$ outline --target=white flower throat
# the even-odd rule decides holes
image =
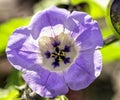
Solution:
[[[43,67],[51,71],[62,71],[68,68],[74,61],[78,54],[79,50],[79,48],[76,42],[75,41],[69,34],[62,33],[57,36],[53,38],[54,37],[48,37],[46,36],[40,37],[39,41],[39,45],[41,54],[40,56],[41,56],[42,63],[40,63]]]

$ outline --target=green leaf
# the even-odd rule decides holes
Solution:
[[[13,69],[11,73],[7,79],[7,82],[6,87],[13,86],[19,86],[25,83],[23,81],[22,79],[20,71],[19,71],[15,69]]]
[[[88,4],[90,8],[89,7],[90,12],[86,12],[88,13],[94,18],[98,18],[106,16],[105,15],[105,11],[106,9],[101,6],[97,1],[93,0],[71,0],[72,5],[74,5],[74,6],[79,4],[83,2]]]
[[[71,4],[74,5],[76,5],[82,2],[84,2],[84,0],[71,0]]]
[[[109,45],[106,47],[105,47],[101,50],[102,52],[103,57],[103,61],[104,63],[108,63],[114,61],[118,59],[120,59],[120,42],[116,42],[116,43]]]
[[[6,89],[0,89],[0,100],[19,100],[21,99],[18,99],[19,93],[18,91],[11,86],[12,87],[10,87]]]
[[[104,47],[104,48],[101,49],[102,54],[103,58],[103,63],[107,63],[112,62],[118,59],[120,59],[120,41],[119,41],[115,43],[114,43]],[[110,29],[112,28],[110,28],[106,26],[107,27],[104,27],[100,30],[102,30],[102,34],[104,39],[112,35],[113,35],[113,31]],[[104,26],[104,25],[103,24],[103,26]]]
[[[15,29],[21,26],[24,26],[28,24],[29,20],[29,18],[15,18],[17,19],[13,19],[6,22],[0,25],[0,54],[1,56],[4,51],[6,47],[7,43],[9,37]]]
[[[69,100],[63,95],[61,96],[59,96],[54,99],[56,100]]]
[[[105,11],[100,5],[95,2],[91,1],[90,3],[89,1],[90,7],[90,15],[94,18],[100,18],[105,16]]]

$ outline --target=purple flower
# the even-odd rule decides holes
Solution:
[[[59,95],[66,94],[69,90],[69,88],[76,91],[87,87],[99,76],[102,68],[102,57],[100,52],[98,49],[102,47],[103,43],[101,34],[100,29],[97,22],[90,17],[87,13],[74,11],[71,13],[67,10],[55,7],[51,7],[34,15],[30,23],[27,27],[23,27],[16,29],[9,39],[6,51],[8,59],[12,65],[23,73],[23,77],[26,82],[33,91],[44,97],[55,97]]]

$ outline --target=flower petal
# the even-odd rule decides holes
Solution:
[[[42,72],[40,69],[40,71],[38,70],[34,72],[34,71],[27,72],[23,74],[23,77],[28,84],[31,88],[31,89],[40,95],[44,97],[48,97],[51,98],[55,97],[59,95],[66,94],[68,92],[68,88],[66,84],[65,83],[63,76],[56,73],[50,73],[46,75],[46,73],[44,73],[45,71]]]
[[[66,83],[65,82],[64,78],[62,74],[52,72],[49,77],[46,84],[46,88],[51,92],[51,96],[53,97],[57,97],[55,96],[66,94],[68,91],[68,87]]]
[[[98,77],[100,73],[102,69],[102,56],[100,51],[98,50],[87,50],[89,51],[85,51],[81,52],[81,53],[77,59],[76,59],[75,63],[85,70],[86,70],[87,74],[88,72],[89,74],[90,75],[94,77],[94,76],[97,77]],[[98,72],[99,74],[97,74]]]
[[[6,50],[7,56],[12,65],[17,69],[22,71],[23,73],[23,78],[33,91],[44,97],[48,97],[51,98],[55,97],[59,95],[66,94],[69,90],[69,88],[73,90],[79,90],[85,88],[95,80],[100,74],[102,67],[102,59],[101,54],[99,50],[96,49],[100,48],[103,44],[103,42],[100,30],[98,25],[96,21],[93,21],[91,17],[87,14],[83,12],[77,12],[75,11],[70,14],[70,12],[64,9],[59,8],[55,7],[52,7],[48,9],[37,13],[32,19],[31,23],[26,27],[19,28],[16,30],[14,32],[11,36],[8,43]],[[51,72],[51,70],[47,69],[44,68],[47,67],[45,66],[50,67],[52,60],[55,60],[60,63],[60,66],[57,66],[60,68],[60,72],[56,70],[56,71]],[[61,43],[60,49],[56,49],[56,47],[53,46],[52,42],[49,43],[48,38],[51,40],[58,41],[59,39],[60,45]],[[61,38],[63,35],[60,38],[60,33],[64,33],[64,34],[72,36],[71,40],[66,42],[66,39],[70,40],[67,38]],[[50,54],[49,54],[45,54],[47,50],[49,52],[52,54],[56,53],[54,56],[58,58],[51,57],[51,59],[49,59]],[[65,46],[69,46],[70,45],[75,50],[72,50],[72,48],[66,48],[69,49],[71,50],[66,50]],[[79,54],[78,56],[73,56],[74,53],[70,54],[66,54],[71,52],[74,51],[76,55]],[[52,45],[47,47],[45,41],[47,41],[49,45]],[[66,68],[62,70],[61,69],[62,67]],[[66,61],[65,58],[69,58]],[[49,57],[47,58],[46,59],[46,55]],[[63,61],[63,63],[62,63],[59,61]],[[59,35],[56,37],[54,36]],[[51,51],[48,50],[51,49]],[[45,60],[43,58],[44,56]],[[45,63],[48,62],[47,64]],[[69,63],[71,64],[66,64]]]
[[[100,74],[102,70],[102,56],[100,51],[98,50],[97,49],[94,53],[94,64],[95,68],[94,66],[95,74],[94,72],[95,77],[98,77]]]
[[[64,75],[66,82],[67,84],[68,82],[68,87],[73,90],[78,90],[86,88],[94,79],[94,77],[92,77],[87,73],[85,73],[87,72],[78,66],[80,65],[74,64],[73,64],[69,70],[67,71],[69,72],[65,72]]]
[[[79,57],[75,62],[70,68],[71,69],[67,69],[69,70],[65,72],[64,75],[65,79],[68,84],[69,87],[73,90],[78,90],[88,87],[96,78],[97,77],[99,76],[102,68],[102,62],[101,55],[99,51],[100,50],[96,50],[94,53],[90,52],[92,53],[85,52],[85,53],[80,55]]]
[[[22,74],[24,75],[22,75],[24,79],[31,89],[35,92],[42,96],[49,95],[50,95],[50,92],[46,89],[45,85],[50,73],[49,71],[42,69],[44,68],[39,67],[39,65],[34,65],[34,70],[28,70],[24,73]]]
[[[64,25],[66,25],[66,29],[67,28],[71,31],[71,35],[77,40],[75,41],[79,43],[82,50],[84,50],[92,48],[100,48],[103,44],[102,36],[101,33],[98,23],[96,21],[92,20],[91,16],[90,16],[87,14],[83,12],[78,12],[74,11],[68,18],[66,22],[68,22]]]
[[[61,8],[54,7],[52,7],[48,9],[41,12],[39,12],[33,16],[32,20],[29,26],[28,26],[32,31],[32,33],[31,33],[33,37],[33,38],[37,39],[42,32],[47,35],[55,34],[59,34],[56,32],[60,32],[58,31],[63,32],[64,30],[63,25],[66,19],[69,14],[70,13],[66,10]],[[58,25],[57,26],[57,27],[54,26]]]
[[[14,32],[9,39],[9,40],[6,50],[7,55],[8,59],[11,63],[16,69],[24,71],[25,69],[29,69],[33,65],[35,64],[36,58],[37,57],[36,54],[38,53],[37,49],[38,49],[36,45],[30,35],[30,30],[29,30],[26,28],[20,28],[14,31]]]

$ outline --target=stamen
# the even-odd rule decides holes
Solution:
[[[52,64],[54,67],[55,68],[60,65],[58,60],[56,58],[55,60]]]
[[[70,63],[70,58],[68,57],[64,59],[64,62],[65,64]]]
[[[59,53],[60,52],[60,48],[57,46],[55,49],[56,53]]]
[[[76,43],[74,42],[73,38],[68,35],[70,34],[65,34],[61,33],[61,34],[55,37],[40,37],[42,38],[39,44],[40,44],[40,46],[42,54],[44,54],[43,59],[42,57],[43,61],[43,66],[48,69],[55,71],[62,71],[62,69],[66,69],[67,68],[72,64],[74,60],[77,56],[77,51],[78,53],[79,48],[76,47]],[[49,46],[46,46],[46,44],[49,44]],[[43,40],[45,41],[42,41]]]
[[[70,46],[65,45],[64,50],[66,52],[70,52]]]
[[[61,64],[59,64],[62,60],[64,63],[65,64],[70,63],[70,57],[65,57],[66,53],[69,52],[70,52],[70,46],[66,45],[65,46],[63,50],[60,49],[60,42],[58,41],[54,41],[54,43],[52,44],[55,49],[54,48],[55,51],[51,53],[49,51],[45,52],[45,54],[46,58],[50,58],[51,57],[55,59],[55,60],[52,64],[54,67],[55,68],[59,66]]]
[[[57,55],[55,53],[51,53],[51,57],[55,57]]]
[[[45,54],[46,58],[50,58],[51,54],[49,51],[46,51]]]
[[[52,44],[54,48],[55,46],[55,48],[60,45],[60,42],[59,41],[54,41]]]
[[[65,56],[65,51],[63,50],[61,50],[60,54],[61,56]]]

